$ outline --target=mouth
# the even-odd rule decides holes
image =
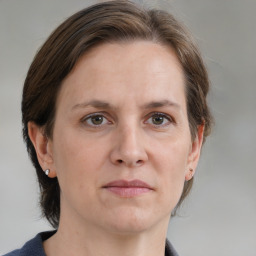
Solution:
[[[144,182],[140,180],[133,180],[129,181],[123,180],[115,180],[117,181],[113,181],[103,186],[103,188],[110,192],[115,194],[121,197],[128,198],[134,197],[137,196],[153,191],[153,189],[151,186]]]

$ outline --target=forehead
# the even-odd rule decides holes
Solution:
[[[173,101],[177,100],[184,101],[184,77],[181,65],[173,49],[172,48],[151,42],[143,41],[134,41],[136,42],[114,43],[108,43],[100,45],[90,50],[83,55],[77,63],[72,71],[63,82],[58,101],[68,96],[70,100],[80,101],[87,100],[91,97],[100,97],[104,100],[121,100],[129,98],[133,102],[151,101],[160,100],[166,100],[162,98],[165,97]]]

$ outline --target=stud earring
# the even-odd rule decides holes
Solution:
[[[48,169],[46,170],[45,171],[45,175],[47,175],[48,176],[50,172],[50,170]]]
[[[190,178],[194,177],[193,176],[193,170],[194,169],[190,168]]]
[[[192,179],[193,177],[193,169],[191,168],[189,169],[190,173],[186,175],[185,180],[188,181]]]

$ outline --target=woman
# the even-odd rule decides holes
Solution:
[[[128,1],[111,1],[92,6],[73,15],[57,28],[38,52],[28,72],[24,86],[22,103],[23,125],[23,134],[29,154],[36,169],[41,191],[41,206],[44,215],[56,230],[39,234],[33,239],[26,243],[22,249],[14,251],[7,255],[132,255],[178,255],[172,246],[166,239],[166,235],[170,216],[185,198],[191,188],[202,145],[211,128],[211,118],[206,101],[209,85],[206,70],[199,53],[186,30],[170,14],[156,10],[145,10]]]

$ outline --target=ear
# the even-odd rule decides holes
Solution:
[[[41,167],[44,171],[48,169],[50,170],[48,177],[52,178],[56,177],[56,173],[54,165],[52,150],[52,141],[49,139],[47,137],[44,133],[44,131],[42,127],[40,127],[33,122],[28,122],[28,132],[30,139],[34,146],[37,155],[38,161]]]
[[[195,172],[200,156],[201,149],[203,141],[204,128],[204,124],[197,126],[197,133],[195,138],[192,142],[191,147],[188,158],[187,169],[185,173],[185,180],[188,181],[194,176]]]

